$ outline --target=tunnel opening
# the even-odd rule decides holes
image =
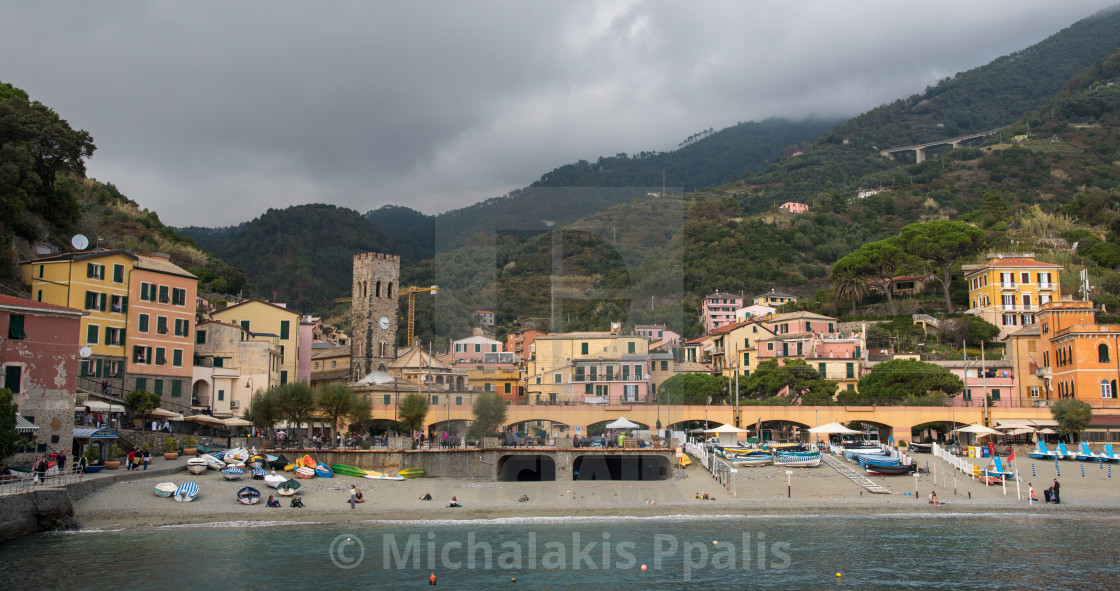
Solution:
[[[617,455],[597,454],[578,456],[573,463],[573,480],[600,480],[633,481],[667,480],[672,476],[672,467],[668,458],[660,455]]]
[[[555,460],[549,455],[507,455],[500,457],[498,465],[498,480],[502,482],[523,482],[556,481],[556,467]]]

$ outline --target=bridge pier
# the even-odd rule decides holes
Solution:
[[[916,163],[919,164],[925,161],[925,156],[926,156],[924,147],[915,148]]]

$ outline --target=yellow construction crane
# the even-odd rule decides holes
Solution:
[[[408,301],[407,334],[406,346],[411,347],[414,343],[414,324],[415,308],[414,297],[416,293],[430,292],[434,295],[438,294],[438,285],[433,285],[429,287],[421,287],[411,286],[401,289],[400,295],[407,295]]]

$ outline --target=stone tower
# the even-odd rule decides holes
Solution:
[[[383,371],[396,357],[400,260],[399,256],[372,252],[353,255],[353,269],[351,341],[351,381],[357,381],[373,371]]]

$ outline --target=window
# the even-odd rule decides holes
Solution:
[[[826,377],[827,376],[826,371],[826,363],[818,363],[818,371],[822,377]]]
[[[539,385],[543,382],[542,381],[541,377],[536,377],[535,380],[535,384]]]
[[[1002,324],[1005,326],[1015,326],[1015,314],[1002,314]]]
[[[133,357],[133,363],[146,364],[151,362],[152,358],[152,347],[134,346]]]
[[[219,356],[215,356],[213,359],[213,367],[217,368],[221,368],[224,367],[224,363],[223,358]]]
[[[183,351],[180,349],[173,349],[173,356],[172,365],[176,367],[181,367],[183,358]]]
[[[138,321],[138,331],[142,333],[147,333],[149,330],[149,314],[139,314]]]
[[[972,399],[972,390],[970,389],[965,389],[963,396],[963,399],[967,401],[971,401]]]
[[[87,278],[99,280],[104,279],[104,275],[105,269],[104,265],[97,264],[91,263],[87,263]]]
[[[280,324],[280,339],[285,340],[290,338],[290,320],[283,320]]]
[[[154,297],[153,293],[154,287],[152,284],[145,282],[141,282],[140,287],[140,301],[152,301]]]
[[[497,345],[493,344],[491,346],[491,352],[497,352]]]
[[[120,264],[114,264],[113,269],[113,283],[124,283],[124,266]]]
[[[163,316],[157,316],[157,334],[166,334],[169,332],[168,328],[167,317]]]
[[[243,330],[247,332],[251,332],[250,327],[250,321],[246,320],[242,320],[240,324]]]
[[[638,397],[638,385],[624,385],[624,401],[637,401]]]
[[[630,367],[627,365],[622,365],[622,372],[621,379],[624,381],[628,381],[630,378]]]
[[[108,345],[117,346],[122,345],[125,332],[124,329],[118,328],[107,327],[105,333],[105,339],[104,344]]]
[[[1037,386],[1031,386],[1030,389],[1030,397],[1033,398],[1038,398],[1039,396],[1039,387]]]
[[[21,392],[21,387],[22,367],[17,365],[9,365],[4,367],[4,387],[10,390],[15,394]]]
[[[770,342],[771,343],[767,343],[767,350],[769,351],[773,351],[774,349],[774,343]]]
[[[667,360],[663,360],[662,362],[661,360],[661,371],[668,371],[669,369]],[[746,364],[749,364],[749,352],[744,359],[748,360]]]
[[[474,352],[481,352],[481,345],[477,343],[474,346]]]
[[[811,323],[808,321],[806,321],[805,324],[805,332],[812,332]]]
[[[581,354],[583,355],[587,355],[589,350],[589,344],[587,343],[581,343]]]
[[[597,373],[597,366],[590,366],[589,369],[589,381],[596,382],[598,378]]]
[[[207,331],[203,330],[197,330],[196,333],[196,344],[202,345],[206,343]]]
[[[1113,398],[1113,392],[1111,387],[1111,383],[1106,379],[1102,379],[1100,383],[1101,394],[1101,398]]]
[[[559,372],[553,375],[554,379],[554,383],[558,383],[556,384],[562,383],[562,376]]]
[[[166,365],[167,361],[165,348],[161,347],[156,347],[155,363],[158,365]]]
[[[179,380],[172,380],[171,383],[171,397],[181,397],[182,393],[182,382]]]
[[[8,338],[14,340],[22,340],[27,336],[24,329],[25,317],[21,314],[9,314]]]
[[[186,290],[182,288],[172,288],[172,304],[179,306],[186,306]]]
[[[850,379],[854,377],[854,363],[846,363],[846,378]]]
[[[283,369],[280,373],[280,384],[282,385],[287,383],[288,381],[288,371]]]
[[[224,399],[224,390],[219,389],[218,391],[217,400],[219,401],[223,401]]]
[[[584,367],[580,366],[574,369],[574,381],[581,382],[585,381],[585,376]]]
[[[635,343],[633,342],[628,342],[628,353],[630,354],[634,354],[635,352]]]
[[[383,403],[384,405],[388,405],[392,404],[391,395],[387,394],[383,396]]]
[[[455,400],[455,404],[458,405],[462,406],[462,396],[456,396]]]
[[[432,395],[431,404],[436,405],[439,403],[439,396],[437,395]]]
[[[1001,399],[1001,393],[1000,389],[994,388],[991,391],[991,399],[993,402],[998,401]]]
[[[87,333],[86,340],[87,344],[98,344],[99,338],[99,326],[91,324],[87,326]]]
[[[175,319],[175,330],[174,332],[175,336],[181,336],[185,337],[189,335],[189,320],[183,319]]]
[[[127,297],[117,295],[113,295],[111,299],[111,311],[115,313],[127,313]]]
[[[164,380],[157,378],[153,380],[153,393],[162,396],[163,392]]]
[[[40,265],[39,268],[38,275],[39,279],[44,277],[44,271],[45,265]]]
[[[511,384],[507,382],[507,383],[504,384],[504,393],[507,394],[511,394]]]
[[[89,310],[104,311],[107,309],[108,298],[106,294],[99,293],[97,292],[87,291],[85,298],[85,308]]]
[[[608,381],[614,381],[614,366],[607,366],[605,369],[605,379]]]
[[[147,379],[142,377],[137,377],[135,383],[135,389],[140,390],[145,390],[146,392],[147,386]]]
[[[1107,345],[1102,343],[1098,347],[1098,359],[1099,363],[1109,363],[1109,349]]]
[[[170,303],[169,291],[169,287],[165,285],[159,285],[159,303]]]

